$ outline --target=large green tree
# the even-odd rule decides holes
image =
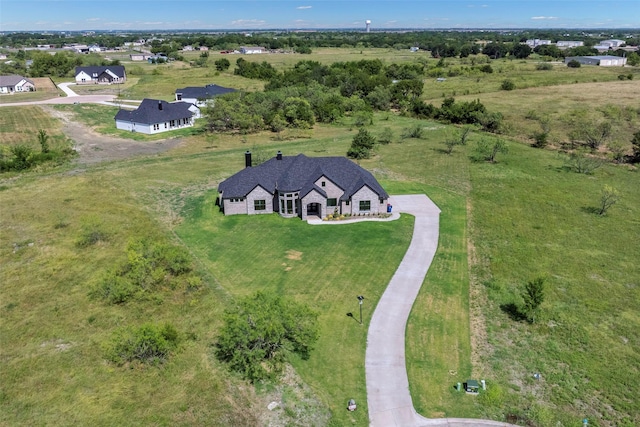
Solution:
[[[263,292],[259,292],[253,296],[243,299],[234,307],[224,313],[224,323],[215,346],[215,353],[218,359],[228,364],[230,368],[252,382],[272,377],[280,373],[290,354],[296,353],[303,359],[308,359],[318,337],[317,314],[305,305]]]

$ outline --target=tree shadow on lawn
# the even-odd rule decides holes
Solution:
[[[511,302],[509,303],[505,303],[500,305],[500,309],[508,315],[512,320],[517,321],[528,321],[527,317],[520,309],[515,303]]]
[[[600,209],[596,207],[590,206],[583,206],[585,207],[581,207],[580,210],[585,213],[601,216]]]

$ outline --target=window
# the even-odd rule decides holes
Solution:
[[[325,187],[326,186],[326,182],[324,181],[321,182],[321,187]]]
[[[362,211],[370,211],[370,206],[371,202],[368,200],[364,201],[360,201],[359,204],[359,210]]]
[[[171,120],[170,122],[170,126],[173,127],[175,127],[175,120]]]
[[[153,126],[153,130],[159,130],[160,126],[159,124],[154,124]]]
[[[287,206],[287,214],[292,214],[294,213],[293,206],[293,200],[289,199],[286,200]]]
[[[345,201],[346,206],[349,206],[350,205],[350,201],[348,200]]]
[[[327,201],[327,207],[333,207],[337,206],[337,199],[335,198],[328,198]]]
[[[232,203],[237,202],[243,202],[244,200],[244,198],[231,198],[230,200]]]
[[[266,201],[264,200],[254,200],[254,210],[259,211],[267,210],[266,209]]]

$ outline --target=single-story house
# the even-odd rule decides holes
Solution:
[[[178,102],[170,103],[166,101],[145,98],[137,109],[131,111],[125,110],[121,110],[116,114],[115,119],[117,129],[139,132],[147,134],[154,134],[187,127],[193,127],[195,119],[200,117],[200,111],[198,107],[190,103],[182,102]]]
[[[212,99],[216,96],[236,91],[236,89],[222,87],[214,84],[209,84],[203,87],[188,87],[176,89],[175,96],[176,101],[181,101],[191,103],[197,106],[204,106],[208,100]]]
[[[598,43],[602,46],[607,46],[613,48],[624,46],[626,42],[624,40],[616,39],[611,39],[607,40],[604,40]]]
[[[606,55],[602,55],[600,56],[584,56],[566,57],[564,61],[566,64],[573,60],[577,61],[581,64],[585,65],[608,66],[622,66],[626,65],[627,57],[622,57]]]
[[[561,47],[566,48],[577,47],[584,46],[584,42],[582,41],[576,41],[558,40],[555,45],[559,48]]]
[[[35,85],[32,81],[22,76],[18,75],[8,75],[6,76],[0,76],[0,93],[30,92],[36,90]]]
[[[345,157],[308,157],[302,154],[295,156],[284,156],[279,151],[276,156],[257,166],[252,166],[251,154],[248,150],[245,154],[245,168],[218,184],[220,210],[226,215],[243,214],[260,214],[277,212],[284,217],[300,217],[303,221],[313,216],[324,217],[330,214],[370,215],[386,212],[389,196],[371,173]]]
[[[259,54],[263,53],[267,51],[266,48],[257,46],[243,46],[241,47],[240,48],[240,53],[245,54]]]
[[[92,66],[76,67],[75,72],[75,79],[77,84],[88,84],[92,83],[97,84],[101,84],[124,83],[126,80],[126,74],[124,66],[118,65],[113,65],[111,66]]]
[[[532,48],[543,45],[551,45],[552,41],[551,40],[539,39],[527,39],[525,43],[527,45],[531,47]]]
[[[146,61],[153,55],[141,53],[133,53],[135,54],[130,54],[130,60],[133,61]]]

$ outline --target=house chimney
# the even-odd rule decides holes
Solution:
[[[247,150],[245,153],[245,167],[247,168],[252,166],[252,163],[251,152]]]
[[[158,108],[159,110],[163,110],[163,107],[162,102],[160,99],[158,102]]]
[[[280,151],[278,151],[276,155],[276,159],[278,160],[282,160],[282,152]]]

